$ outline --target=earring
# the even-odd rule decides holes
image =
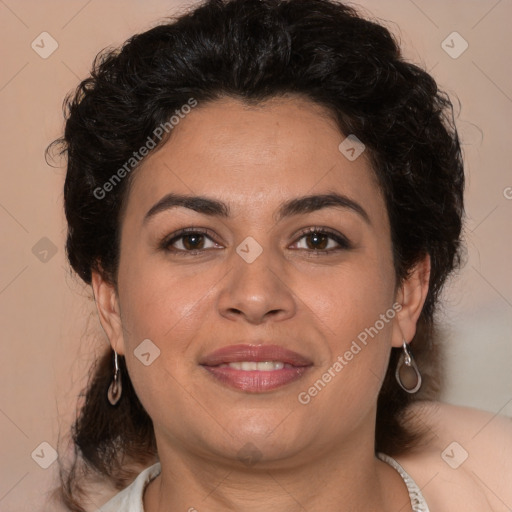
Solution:
[[[118,361],[118,355],[116,351],[114,351],[114,376],[112,381],[108,389],[107,396],[109,401],[113,406],[117,404],[121,397],[122,391],[122,387],[119,368]]]
[[[422,378],[411,352],[405,340],[403,340],[403,352],[400,356],[395,373],[395,378],[402,389],[411,394],[415,393],[420,389],[422,382]]]

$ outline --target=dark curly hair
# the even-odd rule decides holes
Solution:
[[[100,199],[97,192],[149,139],[157,148],[172,135],[172,131],[157,139],[154,131],[192,98],[200,105],[225,97],[234,97],[252,105],[274,97],[298,95],[326,108],[337,122],[341,134],[355,134],[364,144],[386,202],[390,223],[397,283],[404,279],[425,254],[431,257],[430,287],[412,344],[425,383],[418,398],[432,398],[439,389],[440,375],[434,316],[438,295],[448,275],[460,262],[464,177],[462,157],[451,101],[427,72],[403,59],[398,42],[383,25],[363,18],[354,8],[328,0],[208,0],[176,18],[130,38],[120,49],[103,51],[96,57],[91,74],[65,102],[66,127],[64,137],[52,143],[67,154],[68,164],[64,190],[65,212],[68,224],[67,253],[71,266],[87,285],[94,269],[115,285],[119,256],[120,226],[125,199],[137,167]],[[158,460],[152,422],[132,387],[123,356],[120,360],[123,389],[122,399],[115,408],[107,402],[107,388],[111,381],[113,352],[109,349],[94,366],[80,411],[72,430],[76,461],[71,470],[61,468],[61,498],[71,511],[83,511],[79,501],[81,490],[77,475],[77,459],[82,458],[84,473],[90,472],[110,481],[117,490],[127,485],[137,473],[135,466],[145,466]],[[392,349],[388,370],[378,399],[375,449],[394,456],[418,443],[419,435],[406,422],[405,408],[419,395],[408,395],[395,384],[393,373],[401,350]]]

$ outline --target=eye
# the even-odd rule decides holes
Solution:
[[[209,234],[209,230],[197,228],[185,228],[175,233],[164,239],[160,245],[160,248],[169,252],[179,255],[187,256],[200,254],[210,249],[217,249],[223,247],[215,241],[213,234]],[[315,227],[311,227],[302,231],[300,238],[295,243],[295,248],[318,254],[326,254],[349,249],[352,247],[347,238],[343,235],[327,228]]]
[[[350,249],[351,245],[347,238],[339,233],[330,230],[326,228],[313,227],[307,229],[302,232],[302,235],[296,243],[296,248],[303,249],[319,253],[331,253],[340,250]]]
[[[162,242],[161,248],[170,252],[186,254],[197,254],[209,249],[221,247],[212,238],[212,236],[207,234],[209,230],[205,230],[196,228],[185,228],[173,234]]]

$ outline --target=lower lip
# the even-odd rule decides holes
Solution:
[[[261,371],[257,370],[251,371],[238,370],[230,367],[206,366],[202,366],[212,375],[223,384],[242,391],[255,393],[269,391],[283,386],[301,378],[308,369],[308,366],[301,367],[283,368],[278,370],[266,371]]]

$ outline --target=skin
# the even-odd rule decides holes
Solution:
[[[125,356],[129,374],[140,399],[154,423],[162,474],[150,483],[144,495],[145,512],[161,512],[165,510],[234,511],[410,510],[406,488],[398,473],[374,456],[376,401],[392,348],[412,339],[428,289],[429,259],[425,258],[402,284],[395,281],[389,222],[385,204],[365,153],[351,162],[337,148],[345,137],[321,107],[297,96],[271,100],[252,108],[231,97],[197,107],[177,126],[164,146],[150,154],[134,175],[122,221],[120,260],[116,287],[96,271],[93,275],[93,288],[101,322],[113,349]],[[278,344],[307,356],[314,364],[305,377],[272,392],[249,393],[222,386],[197,363],[201,357],[228,344],[261,342]],[[396,303],[402,308],[307,406],[296,398],[326,372],[364,329],[371,326]],[[334,192],[350,197],[367,211],[368,221],[351,209],[330,207],[276,221],[274,215],[283,202],[304,195]],[[228,204],[230,217],[213,217],[181,207],[161,212],[144,221],[149,209],[169,192],[212,197]],[[162,240],[185,227],[209,228],[213,241],[206,238],[203,253],[183,256],[161,247]],[[329,228],[347,237],[352,247],[316,255],[314,242],[299,231],[312,226]],[[144,339],[149,339],[160,349],[160,356],[145,367],[133,353]],[[250,235],[264,249],[260,256],[248,264],[235,250]],[[255,446],[262,458],[248,467],[237,454],[248,442]],[[183,249],[183,238],[173,246]],[[328,248],[339,246],[330,238]]]

